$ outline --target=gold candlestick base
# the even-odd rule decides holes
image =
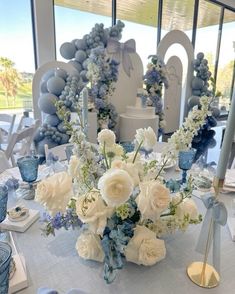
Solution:
[[[193,263],[189,265],[187,269],[187,273],[189,277],[192,281],[193,282],[199,286],[205,288],[213,288],[219,285],[220,277],[214,267],[206,263],[200,262],[193,262]]]

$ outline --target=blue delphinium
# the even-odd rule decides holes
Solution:
[[[117,113],[114,106],[108,102],[108,98],[113,92],[115,88],[114,85],[118,78],[118,69],[119,63],[113,59],[107,58],[105,54],[105,49],[101,46],[91,50],[91,51],[88,61],[88,71],[87,76],[91,83],[90,95],[98,112],[97,116],[99,125],[98,127],[98,131],[105,127],[113,130],[116,125],[117,121]]]
[[[46,226],[44,230],[43,228],[43,233],[47,236],[51,234],[55,236],[55,230],[59,230],[59,229],[63,228],[67,230],[70,228],[74,229],[77,227],[81,227],[83,223],[81,222],[76,213],[75,208],[68,208],[66,212],[67,213],[62,214],[61,212],[57,212],[55,216],[51,216],[45,212],[43,214],[41,218],[41,222],[46,223]]]
[[[151,106],[155,107],[155,112],[159,117],[159,133],[160,135],[163,131],[164,125],[165,124],[164,119],[163,107],[162,98],[162,90],[164,85],[167,89],[168,87],[168,81],[166,75],[166,67],[163,61],[163,60],[156,55],[150,55],[149,58],[150,58],[150,62],[147,67],[147,70],[143,78],[144,78],[144,83],[146,87],[146,89],[149,95],[149,106]]]
[[[137,208],[135,201],[131,199],[120,207],[118,209],[108,221],[101,242],[104,254],[105,254],[104,265],[104,278],[107,283],[112,283],[116,276],[118,270],[123,268],[124,249],[127,244],[134,234],[134,229],[137,223],[140,218],[140,214]]]

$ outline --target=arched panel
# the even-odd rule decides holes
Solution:
[[[157,49],[157,55],[163,59],[164,60],[167,51],[170,46],[174,44],[179,44],[185,49],[187,56],[188,60],[188,64],[186,77],[185,82],[182,83],[183,87],[181,93],[181,100],[184,104],[183,111],[183,117],[185,117],[186,116],[188,111],[187,107],[187,103],[188,99],[192,94],[191,83],[193,76],[193,65],[192,63],[194,59],[194,52],[193,47],[188,37],[184,32],[178,30],[174,30],[165,35],[164,37],[161,41]]]

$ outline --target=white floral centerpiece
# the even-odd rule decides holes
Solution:
[[[55,229],[74,227],[82,227],[76,243],[76,249],[81,258],[99,261],[104,263],[104,278],[109,284],[114,280],[118,270],[122,268],[125,260],[140,265],[151,266],[165,258],[166,252],[165,242],[162,237],[166,234],[173,233],[179,229],[185,231],[189,224],[196,224],[201,221],[201,217],[192,198],[192,178],[188,180],[187,184],[181,187],[178,193],[172,194],[167,187],[162,173],[164,166],[172,156],[172,151],[165,152],[161,163],[156,160],[147,161],[140,156],[140,150],[144,148],[148,150],[152,149],[156,143],[156,135],[151,128],[137,130],[135,138],[135,152],[126,153],[121,145],[117,144],[115,135],[111,130],[105,129],[98,134],[98,146],[88,143],[80,127],[72,132],[72,140],[75,146],[74,153],[69,162],[68,172],[62,172],[40,182],[37,187],[35,199],[45,206],[48,212],[45,216],[46,227],[45,231],[46,235],[55,234]]]

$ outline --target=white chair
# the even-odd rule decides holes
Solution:
[[[28,128],[26,128],[18,132],[16,132],[12,134],[10,140],[6,149],[5,152],[6,157],[9,161],[10,158],[13,166],[15,166],[15,157],[13,156],[22,156],[27,155],[31,153],[31,146],[33,142],[33,139],[34,135],[40,124],[40,120],[36,120],[34,125]],[[17,146],[17,150],[15,150],[16,145]],[[20,145],[17,144],[20,143]]]
[[[17,132],[25,128],[32,126],[34,123],[35,125],[35,120],[33,118],[29,117],[28,112],[24,112],[24,113],[21,118],[17,128]]]
[[[11,135],[13,131],[15,121],[16,117],[16,114],[11,115],[7,114],[0,114],[0,123],[1,135],[1,139],[2,141],[0,143],[4,143],[4,144],[9,142]]]
[[[50,148],[49,149],[47,144],[44,146],[46,161],[50,152],[55,156],[58,156],[59,161],[62,161],[67,160],[66,149],[67,146],[71,146],[74,144],[70,143],[65,144],[59,145],[58,146]]]
[[[4,152],[5,151],[0,150],[0,173],[4,172],[5,170],[11,168],[11,166]]]

